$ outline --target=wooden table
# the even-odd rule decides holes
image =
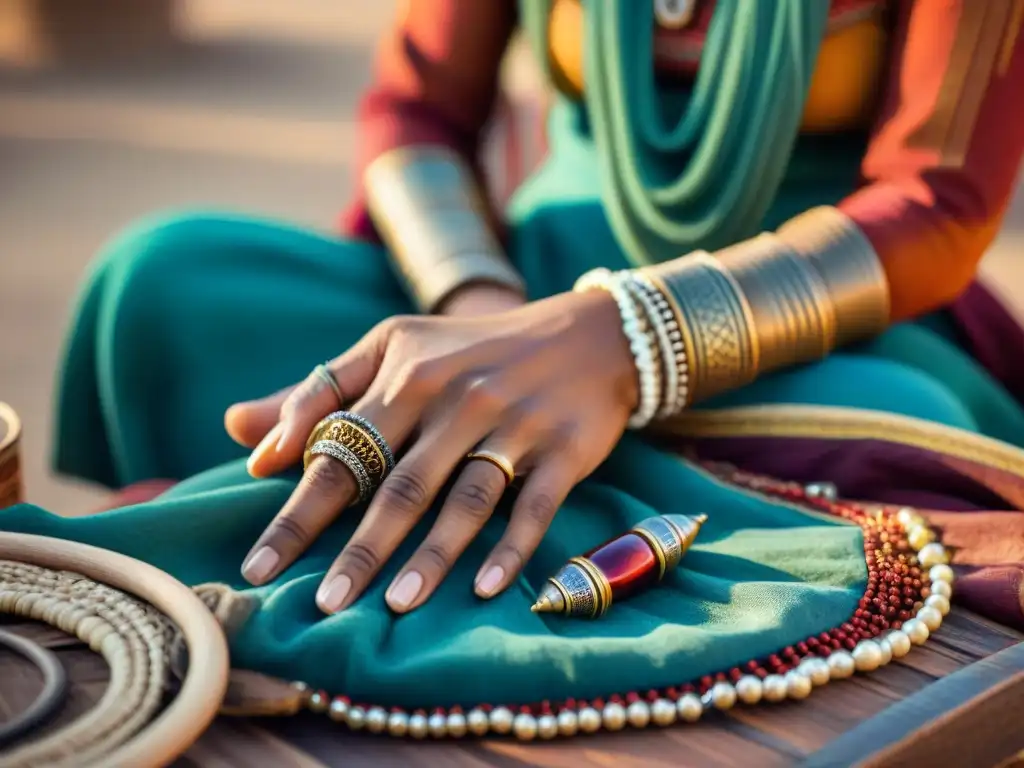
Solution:
[[[510,768],[669,766],[883,766],[887,768],[918,766],[995,767],[1024,748],[1024,635],[956,610],[928,644],[876,673],[830,684],[803,702],[734,709],[726,715],[710,716],[698,724],[529,744],[503,739],[418,742],[352,733],[322,716],[256,720],[220,718],[175,765],[193,768],[259,768],[322,766],[452,766]],[[79,715],[103,694],[108,674],[103,660],[72,639],[44,626],[20,621],[4,624],[56,650],[73,680],[68,702],[56,725]],[[0,719],[24,708],[39,690],[38,674],[18,658],[0,651]]]

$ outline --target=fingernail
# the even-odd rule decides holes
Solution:
[[[325,613],[334,613],[340,610],[351,589],[352,581],[347,575],[339,574],[329,581],[325,581],[318,590],[316,596],[316,602]]]
[[[250,474],[255,476],[254,471],[255,465],[273,450],[277,450],[277,446],[279,443],[279,436],[282,430],[282,423],[279,422],[269,431],[252,452],[246,463],[247,470]]]
[[[391,585],[386,595],[386,600],[393,609],[401,611],[407,609],[417,598],[423,586],[423,578],[417,571],[409,571],[404,574]]]
[[[483,572],[478,578],[476,584],[476,592],[482,597],[491,597],[497,590],[503,581],[505,576],[505,570],[499,565],[492,565]]]
[[[242,573],[246,580],[254,584],[260,584],[268,578],[276,567],[280,559],[278,553],[269,547],[264,546],[255,553],[243,566]]]

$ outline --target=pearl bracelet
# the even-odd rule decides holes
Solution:
[[[646,323],[637,310],[637,301],[626,286],[628,273],[617,274],[600,267],[581,276],[574,286],[574,291],[605,290],[610,294],[618,306],[623,332],[629,343],[639,378],[639,405],[628,421],[630,429],[640,429],[648,425],[658,411],[661,401],[660,368],[656,344],[645,328]]]
[[[657,414],[657,418],[667,418],[677,414],[686,406],[689,395],[689,380],[688,361],[679,323],[667,298],[648,276],[640,272],[626,272],[625,277],[626,287],[641,305],[655,331],[659,344],[665,382],[663,402]]]

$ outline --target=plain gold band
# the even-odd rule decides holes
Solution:
[[[516,476],[514,466],[506,457],[498,453],[487,450],[481,450],[467,453],[467,460],[483,460],[495,466],[501,470],[505,476],[507,486],[514,481]]]

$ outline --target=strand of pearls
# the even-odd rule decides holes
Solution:
[[[865,629],[856,643],[847,637],[848,646],[823,647],[794,659],[794,663],[767,674],[738,674],[732,681],[710,678],[707,685],[650,691],[645,698],[637,693],[586,702],[567,701],[559,707],[517,707],[481,705],[464,712],[459,708],[410,711],[355,704],[343,696],[331,699],[324,691],[308,692],[307,709],[325,714],[348,728],[417,739],[459,738],[464,736],[511,735],[522,741],[543,740],[599,732],[696,722],[709,710],[729,710],[738,704],[749,705],[806,699],[815,688],[862,673],[869,673],[905,656],[930,638],[950,611],[954,573],[948,564],[948,554],[924,519],[912,508],[871,508],[836,502],[836,487],[824,482],[801,487],[735,472],[722,478],[770,497],[779,497],[814,509],[853,519],[865,527],[880,521],[894,521],[905,536],[908,549],[916,553],[907,560],[922,571],[919,591],[914,590],[914,613],[897,627],[872,634]]]
[[[627,286],[626,273],[613,273],[609,270],[601,268],[586,273],[576,283],[573,290],[580,292],[595,290],[606,290],[617,303],[622,323],[622,329],[632,352],[639,379],[639,405],[628,421],[628,426],[633,429],[641,429],[649,424],[660,408],[662,397],[660,353],[649,329],[658,327],[651,321],[651,317],[638,308],[638,302]]]
[[[689,398],[689,365],[679,321],[669,300],[648,276],[642,272],[626,272],[624,278],[628,289],[643,307],[650,323],[656,330],[661,350],[661,358],[665,382],[663,402],[656,417],[663,419],[676,415],[686,406]]]

